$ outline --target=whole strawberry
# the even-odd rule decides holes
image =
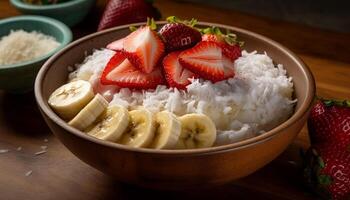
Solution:
[[[190,21],[182,21],[176,18],[175,16],[172,16],[167,18],[168,23],[163,26],[160,30],[159,33],[164,41],[167,52],[168,52],[185,49],[192,47],[200,41],[201,41],[201,33],[193,27],[197,22],[197,20],[193,19]]]
[[[98,30],[101,30],[120,25],[144,21],[148,17],[156,19],[160,19],[160,13],[156,8],[152,6],[152,1],[148,0],[149,1],[143,0],[109,0],[106,6],[105,10],[99,23]]]
[[[308,126],[311,143],[311,147],[308,151],[305,158],[304,175],[307,185],[311,187],[316,192],[326,199],[340,200],[345,199],[350,199],[350,101],[318,100],[311,110],[308,122]]]
[[[350,200],[350,152],[347,150],[341,150],[338,148],[336,143],[332,144],[315,145],[313,148],[309,149],[306,155],[306,161],[304,171],[304,176],[308,187],[312,188],[318,195],[324,199],[341,200]]]
[[[202,41],[208,41],[217,43],[222,49],[224,55],[232,61],[236,60],[237,58],[241,56],[241,46],[244,44],[236,40],[237,38],[235,34],[231,33],[223,34],[219,28],[215,27],[210,27],[205,29],[204,30],[203,28],[202,33],[204,33],[202,37]]]
[[[308,128],[310,137],[312,144],[318,144],[327,142],[336,142],[338,147],[344,149],[349,148],[350,142],[350,101],[344,101],[322,100],[318,100],[312,109],[308,121]]]

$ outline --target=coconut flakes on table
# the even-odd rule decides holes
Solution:
[[[39,147],[43,150],[46,150],[48,147],[45,145],[43,145]]]
[[[0,153],[5,153],[9,152],[9,149],[0,149]]]
[[[43,151],[39,151],[35,153],[35,157],[36,156],[43,154],[47,152],[46,150],[41,150]]]
[[[25,175],[26,177],[30,176],[33,172],[34,171],[30,170],[26,172]]]

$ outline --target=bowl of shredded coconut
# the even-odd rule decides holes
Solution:
[[[68,44],[72,39],[72,35],[70,29],[62,23],[56,20],[50,18],[38,16],[19,16],[0,20],[0,89],[2,89],[13,92],[25,92],[33,89],[35,76],[42,65],[48,58]]]
[[[74,42],[47,61],[38,74],[35,85],[36,100],[43,115],[52,131],[71,152],[82,160],[97,169],[116,178],[121,181],[147,187],[168,189],[189,188],[221,184],[249,175],[264,166],[282,153],[298,134],[306,121],[315,93],[315,85],[313,77],[307,66],[293,53],[285,47],[272,40],[253,32],[230,26],[208,23],[198,23],[202,26],[213,26],[228,30],[236,34],[245,43],[240,56],[234,62],[235,76],[219,81],[210,81],[203,78],[192,78],[184,90],[164,84],[159,84],[151,89],[138,90],[116,85],[100,84],[106,67],[117,53],[105,47],[112,41],[120,39],[129,34],[128,25],[118,27],[89,35]],[[50,105],[49,98],[58,88],[76,81],[84,81],[90,83],[94,94],[105,98],[108,106],[120,106],[129,111],[146,108],[150,113],[169,112],[177,116],[192,114],[206,115],[216,127],[216,139],[212,146],[206,148],[178,149],[170,149],[138,148],[97,138],[72,126],[58,115]],[[144,24],[140,23],[131,25],[139,26]],[[164,21],[157,24],[165,25]]]

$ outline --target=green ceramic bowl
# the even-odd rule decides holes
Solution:
[[[71,42],[72,38],[72,34],[69,28],[64,24],[56,20],[47,17],[37,16],[22,16],[9,18],[0,20],[0,39],[4,36],[9,34],[11,30],[16,30],[21,29],[27,31],[37,31],[47,35],[53,36],[57,41],[61,43],[59,47],[45,55],[36,59],[29,61],[11,65],[0,65],[0,89],[16,93],[29,91],[33,89],[34,83],[35,78],[37,73],[43,64],[48,58]]]
[[[89,12],[91,8],[95,3],[96,0],[72,0],[65,2],[56,4],[48,5],[34,5],[25,3],[21,0],[10,0],[11,4],[15,7],[21,12],[25,14],[36,15],[41,15],[50,17],[61,21],[67,25],[71,27],[77,24],[83,20]]]

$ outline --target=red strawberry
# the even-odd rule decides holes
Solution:
[[[98,30],[101,30],[120,25],[144,21],[148,17],[158,19],[160,18],[160,14],[158,10],[152,6],[152,4],[146,2],[150,1],[140,0],[109,0],[106,6],[105,10],[98,26]]]
[[[179,62],[179,57],[180,51],[176,51],[176,52],[169,53],[163,60],[163,66],[165,74],[165,77],[170,87],[175,87],[179,89],[186,89],[186,85],[190,84],[189,78],[197,78],[198,76],[190,71],[182,67]]]
[[[315,192],[324,198],[335,200],[346,200],[350,199],[350,152],[347,150],[341,150],[338,148],[336,143],[332,144],[317,145],[313,148],[309,149],[306,155],[306,161],[304,171],[304,176],[308,187],[312,188]]]
[[[224,75],[224,79],[233,78],[235,74],[234,69],[234,62],[230,60],[230,59],[225,56],[223,56],[223,61]]]
[[[158,63],[164,52],[164,45],[162,41],[159,37],[156,32],[151,29],[151,26],[144,26],[139,28],[135,31],[128,35],[125,39],[123,45],[126,56],[133,65],[138,68],[142,71],[146,73],[151,73],[155,67]]]
[[[172,16],[167,18],[168,24],[166,24],[160,29],[159,33],[161,36],[165,44],[167,52],[184,49],[192,47],[197,43],[201,41],[201,33],[193,27],[196,23],[197,22],[194,18],[190,22],[178,20],[175,16]]]
[[[220,47],[216,43],[212,42],[204,42],[202,41],[192,48],[184,51],[179,55],[179,61],[182,66],[188,69],[203,78],[214,81],[214,82],[223,80],[225,77],[225,71],[223,65],[222,55],[222,51]]]
[[[336,141],[339,148],[349,148],[350,144],[350,103],[346,101],[344,102],[326,100],[324,101],[319,100],[312,109],[308,121],[308,125],[309,133],[312,143],[316,144],[325,142]]]
[[[157,87],[158,85],[163,84],[164,80],[160,68],[156,68],[153,72],[147,74],[142,72],[133,66],[129,61],[124,55],[124,54],[120,52],[116,52],[116,53],[110,60],[104,70],[101,77],[101,83],[105,85],[116,85],[122,87],[132,88],[139,89],[152,89]]]
[[[336,200],[341,199],[350,199],[350,101],[318,100],[311,110],[308,121],[308,128],[312,146],[308,151],[304,168],[304,175],[309,186],[322,196]]]
[[[108,44],[107,47],[107,48],[115,51],[119,51],[123,50],[123,48],[124,38],[120,38],[122,39],[119,39]]]
[[[236,35],[231,33],[225,34],[223,34],[219,28],[215,27],[211,27],[203,30],[204,34],[202,37],[202,41],[207,41],[216,42],[222,49],[224,55],[233,61],[237,59],[237,58],[241,56],[241,52],[240,43],[236,41]]]

